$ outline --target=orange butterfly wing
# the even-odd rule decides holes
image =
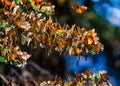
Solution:
[[[11,5],[12,4],[11,1],[7,0],[1,0],[0,2],[7,7]]]
[[[76,11],[76,12],[80,14],[84,12],[87,8],[86,6],[71,6],[72,9]]]
[[[32,0],[37,3],[41,2],[41,0]]]

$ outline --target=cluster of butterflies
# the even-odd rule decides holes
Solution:
[[[11,6],[13,2],[11,2],[15,0],[0,0],[0,1],[3,5],[7,7]],[[39,3],[42,1],[40,0],[18,0],[19,3],[27,3],[28,2]]]
[[[25,10],[29,11],[27,10],[34,11],[36,13],[40,13],[38,12],[44,13],[48,15],[54,15],[55,12],[54,9],[55,6],[53,5],[49,2],[42,2],[42,0],[0,0],[0,5],[1,5],[5,8],[6,8],[10,10],[16,6],[16,4],[22,7],[22,10],[27,11]]]
[[[22,58],[25,60],[26,60],[31,56],[27,53],[22,53],[20,45],[21,46],[25,46],[29,47],[34,50],[36,49],[39,43],[42,48],[46,48],[48,50],[48,54],[49,54],[54,50],[56,50],[60,52],[60,53],[64,52],[69,54],[78,56],[82,55],[86,57],[87,56],[89,52],[99,53],[100,50],[103,50],[103,46],[99,41],[99,39],[96,34],[94,29],[92,30],[86,31],[85,28],[81,28],[75,25],[72,25],[72,27],[68,27],[70,26],[66,24],[63,26],[61,26],[58,22],[54,22],[54,17],[53,17],[49,15],[45,15],[44,13],[52,12],[54,10],[54,6],[52,4],[45,2],[40,1],[42,0],[17,0],[21,3],[16,2],[16,0],[1,0],[0,2],[5,6],[4,9],[0,9],[0,30],[1,28],[0,35],[3,33],[1,37],[0,36],[0,41],[2,41],[0,44],[0,48],[5,48],[1,50],[0,51],[0,56],[6,56],[7,59],[17,60],[18,62],[22,62],[24,61],[20,59]],[[43,10],[38,13],[37,13],[34,11],[27,10],[27,11],[22,10],[24,6],[25,5],[27,5],[27,2],[30,2],[31,6],[33,1],[35,6],[39,4],[39,8]],[[88,7],[82,6],[72,6],[73,9],[78,13],[83,13],[87,8]],[[15,50],[18,45],[20,48],[20,49]],[[6,50],[10,51],[8,52],[4,51]],[[20,3],[24,4],[24,5],[21,5]],[[17,55],[15,54],[19,54],[19,56]]]
[[[36,9],[38,7],[42,8],[42,7],[46,8],[46,7],[52,3],[45,3],[41,4],[42,2],[42,0],[17,0],[19,1],[15,1],[19,4],[23,4],[21,5],[25,4],[26,8],[31,8],[31,7],[35,8],[35,4],[37,4]],[[76,11],[76,12],[80,14],[84,12],[87,8],[86,6],[71,6],[72,9]],[[0,4],[1,3],[6,7],[12,7],[14,4],[14,2],[11,2],[15,0],[0,0]],[[43,10],[42,9],[42,11],[43,11]],[[46,10],[45,9],[45,11],[46,11]],[[47,6],[46,6],[46,5],[47,5]]]
[[[88,85],[93,86],[98,86],[96,85],[103,86],[114,86],[108,81],[109,79],[106,75],[106,71],[104,70],[98,72],[100,73],[94,73],[92,76],[91,71],[92,70],[86,70],[85,72],[81,73],[75,73],[75,79],[73,80],[71,76],[70,75],[70,74],[67,75],[68,79],[68,82],[64,82],[63,84],[61,77],[60,76],[56,76],[54,81],[50,81],[48,82],[42,81],[44,82],[40,83],[40,86],[46,86],[47,85],[52,86],[56,85],[65,86],[90,86]]]

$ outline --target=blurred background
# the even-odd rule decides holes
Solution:
[[[56,51],[52,53],[49,57],[46,54],[47,52],[39,47],[38,48],[34,54],[30,59],[28,62],[28,65],[22,68],[18,68],[2,63],[0,63],[0,71],[2,74],[7,76],[7,78],[12,76],[14,78],[21,80],[29,79],[32,78],[41,80],[39,81],[45,80],[54,79],[55,75],[60,75],[64,81],[68,79],[66,79],[66,74],[69,73],[74,77],[74,73],[77,72],[82,72],[88,69],[92,69],[93,71],[97,72],[101,70],[107,70],[107,73],[109,77],[109,81],[115,85],[113,86],[119,86],[120,82],[120,33],[120,0],[47,0],[53,3],[56,6],[55,11],[56,9],[56,14],[55,14],[59,22],[63,25],[66,23],[70,25],[76,24],[77,26],[84,27],[88,30],[91,29],[95,28],[95,31],[100,39],[100,41],[104,46],[104,51],[96,55],[93,55],[89,54],[87,58],[87,60],[85,60],[83,56],[79,56],[81,57],[79,62],[77,66],[77,58],[74,56],[67,55],[63,54],[62,56],[57,52]],[[74,5],[86,5],[88,9],[82,14],[78,14],[70,7]],[[21,75],[22,73],[23,77],[19,75]]]

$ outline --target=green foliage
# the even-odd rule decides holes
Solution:
[[[9,23],[5,20],[1,20],[3,21],[0,23],[0,29],[4,29],[8,24]]]
[[[4,56],[0,56],[0,62],[8,63],[8,62],[5,56],[3,57]]]

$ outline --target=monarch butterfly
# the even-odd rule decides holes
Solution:
[[[0,2],[7,7],[10,6],[11,6],[12,2],[11,2],[8,0],[1,0]]]
[[[56,76],[55,78],[56,84],[62,84],[62,81],[60,76]]]
[[[91,72],[91,69],[86,70],[83,74],[83,75],[90,76]]]
[[[76,79],[78,82],[81,78],[83,76],[79,73],[75,73]]]
[[[72,9],[76,11],[76,12],[80,14],[84,12],[87,8],[86,6],[71,6]]]
[[[103,81],[106,81],[110,79],[104,74],[100,74],[101,77]]]

